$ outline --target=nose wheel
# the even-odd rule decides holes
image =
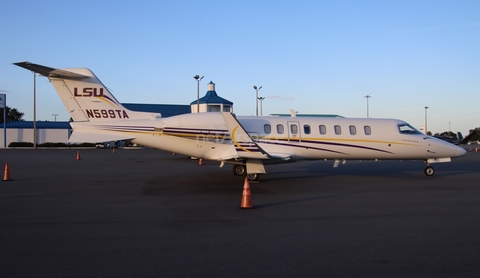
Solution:
[[[428,165],[429,166],[425,167],[424,172],[426,176],[433,176],[435,172],[434,168],[432,166]]]

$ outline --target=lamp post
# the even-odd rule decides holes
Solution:
[[[7,108],[6,103],[6,94],[0,94],[0,108],[3,108],[3,121],[4,141],[4,148],[6,148],[7,147],[6,142],[7,138],[6,133],[6,118],[7,114],[6,112]]]
[[[371,98],[371,96],[369,95],[365,95],[367,96],[363,96],[367,99],[367,119],[369,116],[369,98]]]
[[[427,120],[427,111],[428,107],[427,106],[423,107],[425,108],[425,134],[428,135]]]
[[[57,116],[60,114],[52,114],[53,117],[54,115],[54,120],[56,123]]]
[[[254,85],[253,87],[256,91],[256,116],[258,116],[258,100],[259,100],[258,96],[258,92],[262,87],[261,85],[258,89],[257,86]]]
[[[195,79],[197,80],[197,113],[199,113],[199,103],[200,105],[199,96],[199,86],[200,82],[204,77],[205,76],[200,77],[199,75],[195,75],[194,78]]]
[[[34,80],[34,89],[33,94],[34,94],[33,98],[34,106],[33,110],[34,114],[33,127],[34,131],[33,136],[33,145],[34,149],[36,149],[37,137],[36,120],[36,74],[37,73],[33,72]]]
[[[258,100],[260,100],[260,115],[263,116],[263,104],[262,104],[264,99],[266,98],[264,97],[258,97]]]

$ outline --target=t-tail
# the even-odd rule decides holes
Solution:
[[[14,64],[42,75],[48,77],[64,104],[73,120],[76,122],[86,122],[120,120],[154,118],[160,116],[159,114],[132,111],[125,108],[121,104],[89,69],[85,68],[59,69],[52,68],[28,62],[19,62]]]

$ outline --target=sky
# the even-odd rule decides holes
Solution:
[[[0,11],[0,94],[7,94],[7,105],[25,113],[24,120],[33,120],[33,73],[11,63],[27,61],[55,68],[90,68],[121,103],[189,104],[197,98],[197,83],[193,75],[205,76],[200,85],[200,97],[207,93],[207,83],[214,81],[218,95],[234,103],[234,112],[238,115],[256,115],[256,96],[253,86],[262,87],[258,96],[265,97],[262,114],[289,113],[289,109],[308,114],[337,114],[346,117],[367,117],[367,99],[369,117],[402,119],[417,127],[424,126],[426,117],[430,132],[459,131],[466,135],[469,130],[480,126],[480,1],[405,0],[401,1],[281,1],[211,1],[89,1],[18,0],[4,2]],[[47,78],[37,77],[36,120],[48,120],[68,121],[70,117]]]

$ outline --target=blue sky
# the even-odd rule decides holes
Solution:
[[[263,86],[258,95],[266,97],[263,103],[263,114],[286,113],[292,108],[301,113],[338,114],[348,117],[366,117],[366,95],[372,96],[369,100],[369,113],[371,117],[404,119],[416,127],[424,126],[425,106],[428,106],[428,129],[433,132],[461,131],[465,136],[471,128],[480,127],[480,1],[208,1],[141,1],[130,2],[108,1],[18,1],[3,2],[0,12],[0,93],[7,93],[7,104],[24,112],[27,120],[33,120],[33,73],[11,64],[15,62],[28,61],[56,68],[89,67],[121,102],[188,104],[196,99],[197,85],[193,75],[206,76],[201,83],[200,95],[206,94],[208,82],[214,81],[218,94],[234,103],[234,112],[238,115],[255,115],[255,91],[252,85]],[[69,115],[47,79],[40,76],[37,80],[37,120],[54,120],[53,114],[59,114],[56,120],[69,120]]]

